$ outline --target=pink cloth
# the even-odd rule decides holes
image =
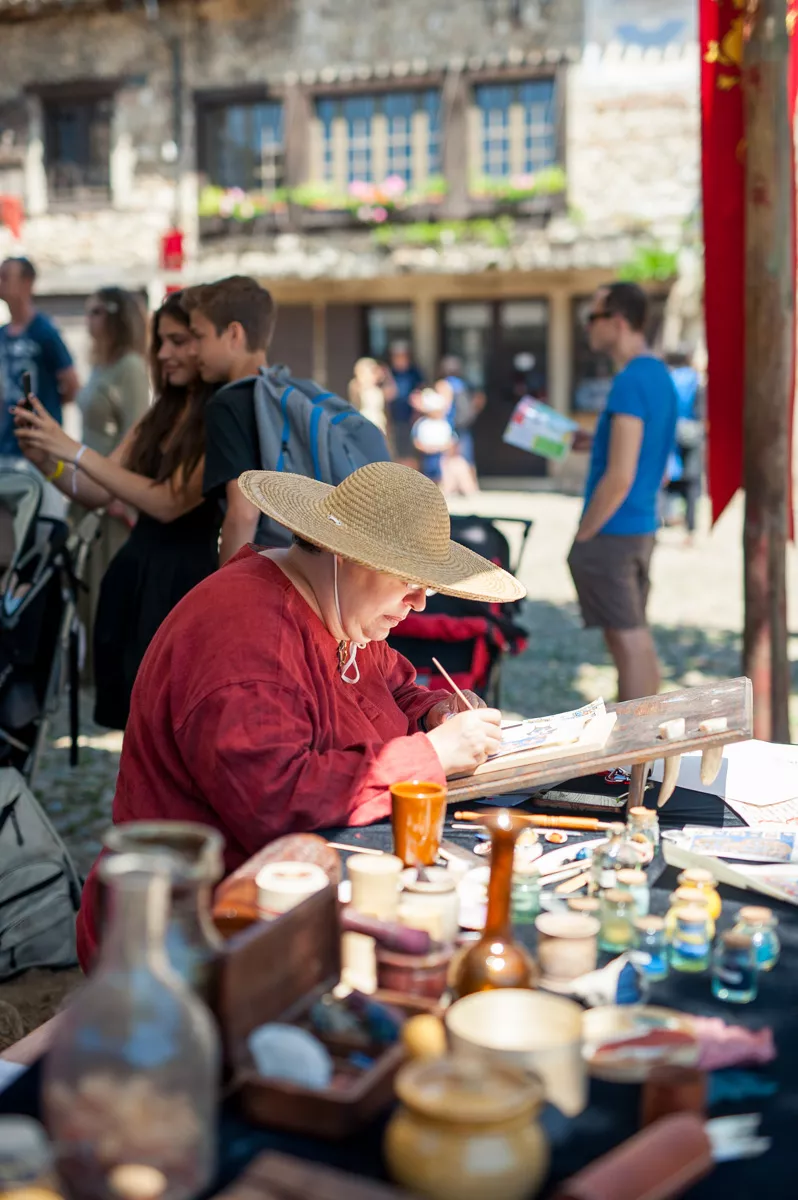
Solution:
[[[699,1042],[699,1067],[707,1072],[734,1066],[764,1065],[776,1059],[776,1051],[772,1031],[768,1026],[756,1032],[739,1026],[728,1026],[721,1018],[691,1017],[692,1023]]]

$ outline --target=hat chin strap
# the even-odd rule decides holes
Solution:
[[[365,649],[367,642],[358,643],[346,638],[339,645],[339,663],[342,682],[349,684],[357,684],[360,679],[360,674],[356,659],[358,649]],[[339,600],[338,581],[338,555],[333,553],[334,571],[334,595],[336,610],[340,628],[345,634]],[[343,656],[347,645],[350,653],[344,662]],[[355,674],[350,678],[347,673],[351,667]]]

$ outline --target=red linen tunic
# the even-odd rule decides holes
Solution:
[[[445,783],[442,765],[418,721],[445,694],[417,686],[412,665],[381,641],[358,651],[359,684],[345,684],[340,677],[336,640],[276,564],[246,547],[223,568],[193,589],[167,617],[147,651],[135,683],[113,806],[114,823],[145,819],[195,820],[217,827],[226,837],[225,867],[228,873],[277,836],[343,824],[364,825],[390,812],[389,784],[412,777]],[[95,946],[94,910],[95,866],[87,882],[78,921],[78,949],[82,966],[89,963]]]

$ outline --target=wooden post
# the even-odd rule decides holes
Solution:
[[[790,742],[785,563],[788,525],[789,411],[793,387],[794,300],[792,206],[792,120],[787,101],[788,42],[784,0],[757,0],[744,50],[743,78],[746,137],[746,347],[743,476],[746,497],[744,536],[745,610],[743,646],[744,672],[752,679],[754,695],[754,736],[768,741]]]

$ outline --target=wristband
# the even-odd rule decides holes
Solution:
[[[65,470],[65,460],[59,459],[53,472],[45,477],[47,481],[52,483],[58,480]]]
[[[82,444],[78,450],[74,459],[73,462],[74,467],[77,469],[81,459],[87,449],[87,445]]]

